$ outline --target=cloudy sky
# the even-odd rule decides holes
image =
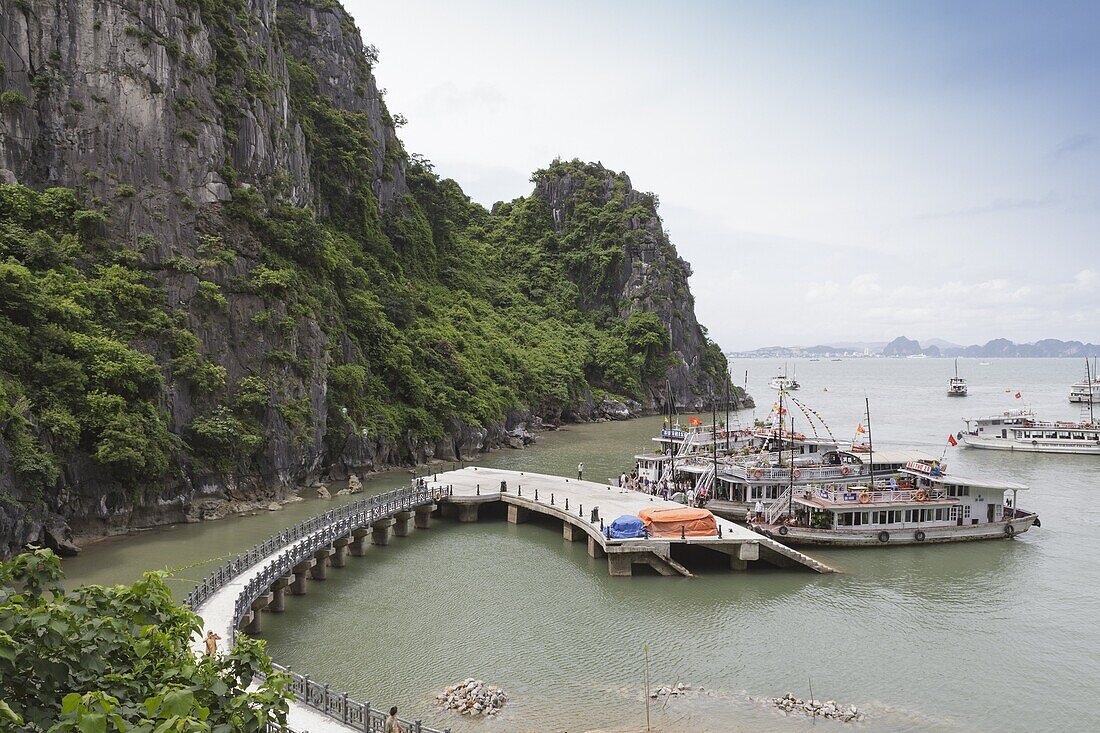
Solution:
[[[1024,342],[1046,337],[1100,341],[1100,43],[1100,3],[938,2],[714,2],[419,0],[385,3],[345,0],[368,41],[381,49],[377,76],[391,109],[410,120],[400,133],[410,150],[432,158],[441,174],[457,179],[474,199],[487,205],[529,193],[531,172],[558,156],[596,161],[629,174],[636,188],[658,193],[665,225],[682,256],[693,264],[698,316],[725,350],[771,345],[936,337],[967,344],[1002,337]]]

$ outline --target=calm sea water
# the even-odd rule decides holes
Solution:
[[[789,691],[859,706],[870,714],[866,732],[1100,730],[1100,569],[1099,458],[1016,454],[948,448],[945,460],[958,473],[987,473],[1030,485],[1020,506],[1038,511],[1044,525],[1012,541],[814,552],[844,573],[830,576],[777,570],[706,574],[692,578],[608,578],[605,561],[588,559],[583,544],[565,544],[553,525],[443,522],[351,561],[303,598],[290,598],[285,615],[265,615],[265,636],[276,659],[375,704],[395,704],[429,723],[464,731],[644,731],[644,647],[654,684],[684,682],[703,690],[650,707],[655,730],[799,731],[815,725],[803,717],[784,717],[759,700]],[[798,361],[799,398],[824,416],[837,438],[851,439],[869,397],[875,446],[916,446],[938,455],[965,418],[1028,404],[1046,418],[1077,419],[1081,411],[1066,400],[1070,383],[1084,376],[1077,360],[959,360],[960,372],[971,381],[968,399],[946,398],[951,360]],[[244,549],[270,533],[329,506],[312,499],[277,513],[168,528],[98,543],[65,564],[72,582],[128,582],[146,569],[170,567],[181,594],[220,557]],[[504,468],[570,474],[582,459],[591,478],[616,475],[660,428],[660,417],[627,422],[578,426],[542,436],[536,449],[499,452],[480,462]],[[443,687],[471,675],[501,686],[513,697],[502,716],[475,722],[433,709],[432,699]],[[762,418],[775,395],[766,384],[781,362],[751,359],[733,364],[738,383],[746,370]],[[408,481],[403,472],[369,480],[367,489],[378,492]],[[843,724],[817,721],[815,727],[840,730]]]

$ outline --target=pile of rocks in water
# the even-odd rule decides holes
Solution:
[[[437,696],[436,700],[443,708],[455,710],[464,715],[475,716],[493,716],[499,712],[508,698],[505,692],[496,686],[492,685],[486,685],[484,681],[468,678],[458,684],[446,687],[444,693]]]
[[[678,683],[674,686],[664,685],[649,694],[651,698],[678,696],[687,694],[692,691],[692,686],[682,683]],[[699,689],[702,690],[701,686]]]
[[[830,700],[823,703],[817,700],[804,700],[796,698],[792,693],[788,692],[782,697],[770,700],[774,705],[785,713],[801,713],[812,716],[818,715],[827,718],[845,722],[862,722],[866,720],[866,715],[853,706],[844,706]]]

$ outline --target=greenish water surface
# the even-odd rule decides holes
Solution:
[[[947,452],[948,469],[972,475],[987,473],[1031,485],[1020,506],[1040,512],[1043,526],[1012,541],[813,552],[845,572],[827,577],[798,571],[704,572],[695,578],[610,578],[604,561],[587,558],[583,544],[565,544],[555,526],[493,522],[465,525],[444,521],[351,561],[303,598],[289,598],[285,614],[264,616],[270,649],[277,660],[376,704],[395,704],[428,723],[464,731],[644,730],[643,645],[648,646],[654,684],[684,682],[702,690],[650,706],[654,727],[661,730],[748,731],[838,730],[852,726],[781,715],[759,700],[791,691],[804,698],[812,681],[815,697],[857,705],[871,716],[857,731],[975,731],[1100,730],[1100,633],[1095,625],[1100,614],[1100,512],[1095,501],[1100,477],[1100,458],[951,449]],[[971,380],[970,398],[945,397],[951,361],[928,359],[799,362],[800,398],[825,416],[837,437],[851,438],[868,395],[876,446],[915,446],[939,455],[964,416],[978,416],[1027,403],[1048,418],[1076,419],[1081,412],[1065,398],[1084,366],[1074,360],[960,360],[960,372]],[[330,506],[314,499],[258,516],[166,528],[98,543],[65,564],[72,582],[128,582],[148,568],[176,568],[172,582],[181,594],[214,564],[206,561],[242,550],[269,534]],[[542,435],[535,449],[496,452],[478,463],[505,468],[571,475],[582,459],[590,478],[617,475],[660,427],[660,417],[586,425]],[[503,714],[495,719],[473,721],[433,708],[432,699],[443,687],[470,675],[501,686],[512,696]],[[733,365],[739,382],[746,368],[762,417],[775,394],[765,384],[780,363],[756,359]],[[405,483],[410,475],[402,472],[372,478],[366,488],[378,492]]]

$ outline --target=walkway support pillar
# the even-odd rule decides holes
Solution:
[[[389,544],[391,537],[391,529],[394,523],[394,518],[385,518],[377,521],[372,524],[372,544],[384,546]]]
[[[609,574],[614,577],[630,577],[632,574],[632,568],[631,555],[624,553],[609,553],[607,556],[608,562]]]
[[[409,524],[414,515],[414,511],[401,511],[394,514],[394,519],[393,534],[398,537],[405,537],[409,535]]]
[[[312,580],[327,580],[327,569],[328,565],[327,560],[334,550],[330,547],[318,550],[314,554],[316,561],[311,569],[310,573]]]
[[[312,559],[308,559],[294,566],[293,568],[295,579],[291,585],[291,595],[305,595],[308,590],[308,586],[309,572],[316,561]]]
[[[528,508],[510,504],[508,506],[507,521],[513,524],[526,523],[529,519],[530,510]]]
[[[342,568],[346,566],[346,560],[348,553],[348,546],[351,541],[349,537],[341,537],[333,541],[333,553],[330,559],[331,566],[335,568]]]
[[[568,521],[563,520],[563,539],[571,542],[582,541],[588,537],[587,533],[581,528]]]
[[[466,504],[458,504],[458,521],[461,523],[473,523],[478,521],[479,508],[479,504],[472,503]]]
[[[285,611],[285,595],[286,589],[290,583],[289,577],[285,576],[276,580],[271,586],[269,591],[272,599],[265,609],[266,611],[279,613]]]
[[[353,556],[361,557],[366,554],[367,543],[366,538],[372,534],[372,529],[365,527],[361,527],[352,531],[352,540],[350,546],[350,551]]]
[[[431,522],[431,515],[437,508],[435,504],[415,508],[414,527],[417,529],[429,529]]]
[[[261,611],[270,604],[272,598],[271,594],[265,594],[260,596],[251,603],[251,619],[245,627],[244,632],[250,635],[257,635],[262,632]]]
[[[606,556],[606,553],[600,542],[593,536],[589,535],[587,540],[588,546],[588,555],[593,558],[601,558]]]

